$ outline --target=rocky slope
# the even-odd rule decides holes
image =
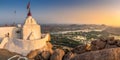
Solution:
[[[74,57],[69,56],[71,59],[68,60],[120,60],[120,56],[119,58],[120,54],[120,47],[119,49],[120,45],[120,40],[116,40],[112,37],[105,39],[102,38],[98,40],[92,41],[91,44],[82,45],[78,46],[72,50],[72,53],[71,53]]]
[[[110,49],[106,49],[95,51],[88,52],[81,54],[79,54],[75,56],[71,59],[69,60],[120,60],[120,48],[112,48]]]
[[[120,54],[120,47],[119,49],[120,45],[120,40],[115,40],[114,37],[109,37],[111,38],[108,38],[104,39],[106,38],[101,38],[97,40],[92,41],[91,44],[81,45],[80,45],[76,47],[70,51],[65,51],[61,49],[59,49],[53,50],[53,53],[51,54],[47,53],[43,56],[43,54],[40,54],[36,56],[38,57],[42,57],[42,58],[37,59],[40,60],[38,59],[43,60],[120,60],[120,56],[119,58]],[[43,58],[45,56],[47,55],[47,57],[46,58],[48,59]],[[37,60],[35,56],[34,58],[36,60]]]
[[[5,49],[0,49],[0,60],[6,60],[15,55],[19,55],[19,54],[12,52],[9,51]],[[16,58],[12,59],[14,60],[18,59]]]
[[[110,38],[106,38],[108,39],[102,38],[98,39],[100,40],[95,40],[90,43],[92,44],[80,45],[74,48],[70,51],[65,50],[61,49],[57,49],[53,50],[52,48],[53,48],[52,44],[48,42],[47,45],[42,49],[46,49],[45,50],[41,52],[39,49],[32,51],[26,56],[29,60],[120,60],[120,47],[119,49],[120,45],[120,40],[116,40],[112,37]],[[13,53],[6,50],[2,50],[1,48],[0,53],[0,59],[5,60],[10,57],[15,55],[18,53]]]

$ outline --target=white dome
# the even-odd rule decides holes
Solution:
[[[31,17],[33,16],[28,16],[26,19],[25,24],[37,24],[37,23],[34,18]]]

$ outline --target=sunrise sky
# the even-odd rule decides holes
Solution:
[[[120,26],[120,1],[118,0],[31,0],[31,9],[33,17],[41,24],[104,24],[112,26]],[[19,23],[23,23],[25,19],[27,14],[27,10],[26,7],[29,0],[0,0],[0,20],[1,20],[0,24],[7,23],[12,23],[14,22]]]

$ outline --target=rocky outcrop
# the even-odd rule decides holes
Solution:
[[[27,55],[27,59],[28,58],[32,60],[62,60],[65,53],[64,50],[60,49],[55,49],[57,50],[53,50],[55,51],[51,53],[51,51],[48,51],[48,50],[40,52],[39,50],[32,51]]]
[[[120,54],[120,48],[112,48],[110,49],[106,49],[95,51],[88,52],[81,54],[76,55],[73,59],[70,60],[120,60],[120,56],[119,58]]]
[[[92,41],[91,46],[91,50],[96,50],[105,48],[106,42],[99,40],[94,40],[96,41]]]
[[[71,51],[74,53],[80,54],[86,52],[87,50],[86,49],[86,45],[80,45],[76,47]]]
[[[73,52],[68,52],[68,53],[64,55],[63,60],[71,60],[78,54],[71,53]]]
[[[120,47],[120,40],[115,40],[114,37],[109,37],[111,38],[103,39],[95,40],[90,43],[92,44],[80,45],[78,46],[73,49],[72,52],[75,53],[79,54],[91,51],[101,50],[104,49],[115,48]]]
[[[50,60],[62,60],[63,57],[65,53],[62,49],[56,49],[52,55],[51,54]]]
[[[36,55],[34,59],[37,60],[49,60],[51,55],[50,52],[46,51],[42,52],[40,54]]]
[[[44,60],[46,60],[50,59],[50,54],[51,56],[50,52],[46,51],[45,51],[41,53],[41,57],[42,56]]]
[[[120,45],[120,40],[115,40],[114,37],[109,37],[111,38],[103,39],[104,38],[101,39],[92,41],[91,44],[87,45],[89,44],[85,45],[80,45],[76,47],[72,50],[72,53],[66,54],[65,53],[64,60],[120,60],[120,56],[119,58],[120,54],[120,47],[119,49]]]
[[[116,46],[117,45],[119,48],[120,46],[120,40],[117,40]]]
[[[53,52],[52,47],[53,47],[51,43],[49,42],[46,43],[48,44],[41,49],[37,49],[33,51],[30,52],[27,56],[27,58],[32,59],[48,59],[49,55],[53,54]]]
[[[0,60],[6,60],[15,55],[21,55],[13,52],[11,52],[5,49],[0,49]],[[15,60],[15,59],[14,58],[14,60]]]
[[[33,58],[38,55],[38,51],[36,50],[32,51],[27,55],[27,58],[31,59],[35,59]]]

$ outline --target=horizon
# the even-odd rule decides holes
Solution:
[[[92,1],[86,0],[87,1],[81,0],[78,1],[74,0],[65,1],[63,0],[60,1],[56,0],[58,1],[53,0],[51,1],[45,0],[47,1],[39,0],[35,0],[37,1],[31,0],[31,10],[33,18],[34,18],[39,22],[37,23],[44,24],[104,24],[110,26],[120,27],[120,23],[119,25],[120,19],[120,3],[119,3],[120,1],[114,0],[115,1],[109,0],[103,0],[99,1],[91,0]],[[0,24],[11,24],[15,22],[16,23],[24,23],[25,19],[27,15],[27,11],[26,7],[29,1],[30,0],[16,0],[18,1],[14,0],[1,0],[0,3],[0,10],[1,8],[0,14],[1,12],[0,16],[0,20],[1,20]]]

